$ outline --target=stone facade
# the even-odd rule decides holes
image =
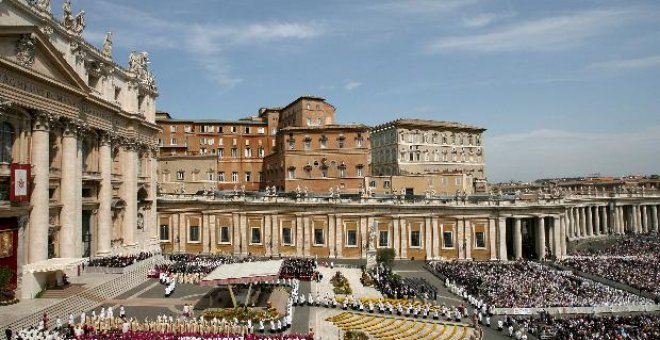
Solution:
[[[371,138],[372,176],[406,175],[443,174],[464,174],[468,176],[469,183],[473,183],[476,190],[478,181],[485,181],[485,160],[483,134],[485,129],[458,123],[440,121],[413,119],[400,119],[373,127]]]
[[[0,37],[0,121],[2,127],[0,179],[4,193],[0,205],[0,225],[9,225],[16,236],[15,253],[9,260],[11,268],[17,271],[20,291],[23,266],[56,257],[76,258],[145,249],[158,250],[156,199],[156,160],[158,127],[155,123],[155,99],[158,94],[153,76],[148,68],[147,52],[130,54],[128,70],[113,62],[111,34],[107,36],[102,51],[92,46],[81,37],[85,20],[67,21],[71,13],[65,13],[65,23],[57,21],[48,8],[39,8],[25,1],[8,0],[0,2],[0,10],[3,14]],[[9,189],[9,164],[31,165],[32,183],[30,202],[9,202],[6,193]],[[22,295],[28,297],[36,292],[23,290]]]
[[[660,204],[660,191],[644,196],[615,195],[569,196],[544,196],[531,200],[521,200],[506,196],[442,198],[407,199],[403,197],[343,198],[309,195],[297,199],[273,195],[250,196],[236,195],[225,197],[181,197],[171,196],[159,198],[159,218],[161,242],[165,252],[193,252],[264,256],[312,256],[336,258],[366,258],[368,226],[378,225],[377,248],[393,248],[400,259],[511,259],[566,255],[568,242],[623,234],[658,232],[658,208]]]
[[[181,155],[176,155],[172,156],[160,156],[158,160],[158,171],[159,175],[158,190],[158,194],[192,194],[213,193],[216,189],[217,185],[216,176],[218,163],[215,156],[203,156],[195,155],[191,156]]]

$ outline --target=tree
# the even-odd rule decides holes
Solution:
[[[382,264],[388,267],[391,267],[395,258],[396,253],[394,249],[392,248],[382,248],[377,250],[377,262]]]

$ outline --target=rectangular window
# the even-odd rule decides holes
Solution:
[[[200,242],[200,227],[198,226],[190,226],[189,229],[189,237],[188,241],[191,242]]]
[[[184,172],[182,171],[177,171],[177,180],[181,180],[180,181],[184,180]]]
[[[311,140],[304,140],[304,150],[310,150],[311,148]]]
[[[228,226],[221,226],[220,229],[220,233],[219,237],[220,243],[230,243],[230,230]]]
[[[249,134],[251,130],[250,131],[250,127],[245,127],[245,134]]]
[[[346,177],[346,170],[343,166],[342,168],[339,168],[339,177],[342,178]]]
[[[170,131],[171,133],[175,133],[177,131],[177,127],[173,125],[170,126]]]
[[[325,244],[324,237],[324,230],[320,228],[315,228],[314,231],[314,245],[323,245]]]
[[[231,133],[235,133],[237,132],[237,128],[236,126],[232,126],[231,129]]]
[[[361,167],[359,167],[355,170],[357,170],[356,173],[357,176],[359,177],[363,177],[363,168]]]
[[[452,248],[454,247],[453,242],[453,233],[451,232],[446,231],[444,232],[443,233],[443,248]]]
[[[165,224],[161,225],[160,226],[160,240],[163,241],[168,241],[170,240],[169,233],[169,226]]]
[[[237,158],[238,156],[238,149],[236,148],[231,148],[231,157],[233,158]]]
[[[219,172],[218,173],[218,181],[223,182],[225,181],[225,172],[223,171]]]
[[[295,147],[295,141],[291,139],[288,142],[288,146],[289,150],[293,150]]]
[[[291,228],[285,227],[287,228],[282,228],[282,243],[285,245],[292,245],[292,239]]]
[[[388,247],[389,245],[389,235],[388,231],[384,230],[380,230],[379,233],[379,239],[378,246],[381,247]]]
[[[288,178],[291,179],[295,179],[295,169],[288,169]]]
[[[245,172],[245,180],[246,182],[250,182],[251,180],[251,172]]]
[[[171,138],[170,143],[170,145],[177,145],[177,139],[175,138]]]
[[[238,172],[232,172],[232,182],[238,182]]]
[[[337,142],[338,148],[344,148],[345,144],[345,140],[343,139],[339,139]]]
[[[350,229],[352,230],[347,230],[346,239],[346,245],[349,246],[356,246],[357,244],[357,231],[354,229]]]
[[[462,182],[462,178],[459,177],[455,179],[455,184],[458,186],[460,186]]]
[[[324,149],[327,148],[327,139],[321,139],[320,142],[320,148]]]
[[[265,134],[265,128],[263,127],[258,127],[257,129],[257,133],[261,134]]]
[[[223,158],[224,156],[224,148],[218,148],[217,151],[218,158]]]
[[[192,127],[190,125],[186,125],[185,127],[184,125],[184,132],[189,133],[193,132],[192,131]]]
[[[209,174],[208,172],[208,179],[209,181],[213,181],[214,179],[214,175],[211,171]]]
[[[259,147],[258,152],[259,159],[260,158],[264,158],[265,154],[265,151],[263,147]]]
[[[251,158],[252,156],[252,152],[251,147],[250,149],[249,147],[244,150],[245,156],[245,158]]]
[[[260,244],[261,242],[261,228],[257,227],[253,227],[252,229],[251,227],[251,243],[254,244]]]
[[[391,187],[391,184],[389,180],[385,180],[383,184],[383,187],[387,189]]]
[[[307,126],[312,126],[312,118],[307,118]]]
[[[411,231],[410,234],[410,246],[413,247],[421,247],[421,238],[420,231]]]
[[[475,248],[485,248],[485,233],[483,232],[476,232],[475,235]]]
[[[356,140],[356,147],[361,148],[363,145],[363,139],[360,137],[359,136]]]

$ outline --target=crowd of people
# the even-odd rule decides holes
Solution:
[[[590,246],[582,250],[575,251],[572,255],[583,256],[625,256],[660,258],[660,237],[655,234],[649,234],[647,235],[633,235],[620,238],[616,240],[611,244],[605,247]]]
[[[378,272],[373,274],[375,288],[385,297],[399,299],[412,299],[416,298],[425,301],[431,299],[435,300],[437,297],[437,288],[430,284],[424,278],[402,278],[398,275],[393,273],[392,268],[381,267]]]
[[[643,292],[647,292],[660,297],[660,258],[653,260],[629,257],[612,257],[608,258],[598,257],[576,257],[560,260],[559,264],[572,268],[578,271],[598,276],[630,286]]]
[[[280,274],[280,278],[287,279],[293,278],[304,281],[320,281],[322,277],[320,273],[316,270],[318,265],[317,261],[314,259],[288,258],[284,260],[282,265]]]
[[[155,265],[148,275],[149,277],[162,279],[163,273],[168,279],[168,283],[174,282],[181,283],[197,284],[207,275],[220,266],[224,264],[239,263],[255,261],[257,259],[250,257],[239,257],[220,255],[205,255],[183,254],[169,255],[166,263]]]
[[[535,262],[525,261],[519,261],[512,263],[465,261],[440,261],[432,264],[433,269],[438,273],[446,278],[446,284],[451,291],[465,298],[474,299],[478,302],[501,308],[535,308],[558,307],[582,307],[636,305],[653,304],[651,300],[586,279],[579,277],[568,272],[554,270]]]
[[[154,254],[150,252],[139,252],[141,253],[130,255],[116,255],[91,259],[90,260],[87,266],[94,267],[103,267],[120,268],[124,268],[131,265],[149,258],[153,256]]]
[[[616,315],[579,315],[575,316],[558,318],[545,314],[541,314],[540,317],[533,318],[529,320],[537,337],[541,338],[549,336],[555,339],[584,340],[608,340],[631,339],[637,340],[648,339],[660,339],[660,314]]]

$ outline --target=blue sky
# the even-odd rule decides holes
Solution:
[[[181,118],[206,118],[233,119],[256,113],[261,106],[282,106],[301,95],[321,95],[338,108],[338,122],[361,122],[371,126],[403,116],[464,122],[488,128],[486,139],[487,174],[490,181],[523,180],[555,176],[652,174],[660,172],[660,5],[657,1],[591,0],[542,0],[498,1],[493,0],[325,1],[187,1],[81,0],[73,2],[74,10],[85,9],[87,22],[86,37],[100,47],[105,31],[113,31],[115,60],[126,66],[129,50],[148,50],[160,92],[157,107]],[[57,16],[61,15],[59,0],[52,5]]]

